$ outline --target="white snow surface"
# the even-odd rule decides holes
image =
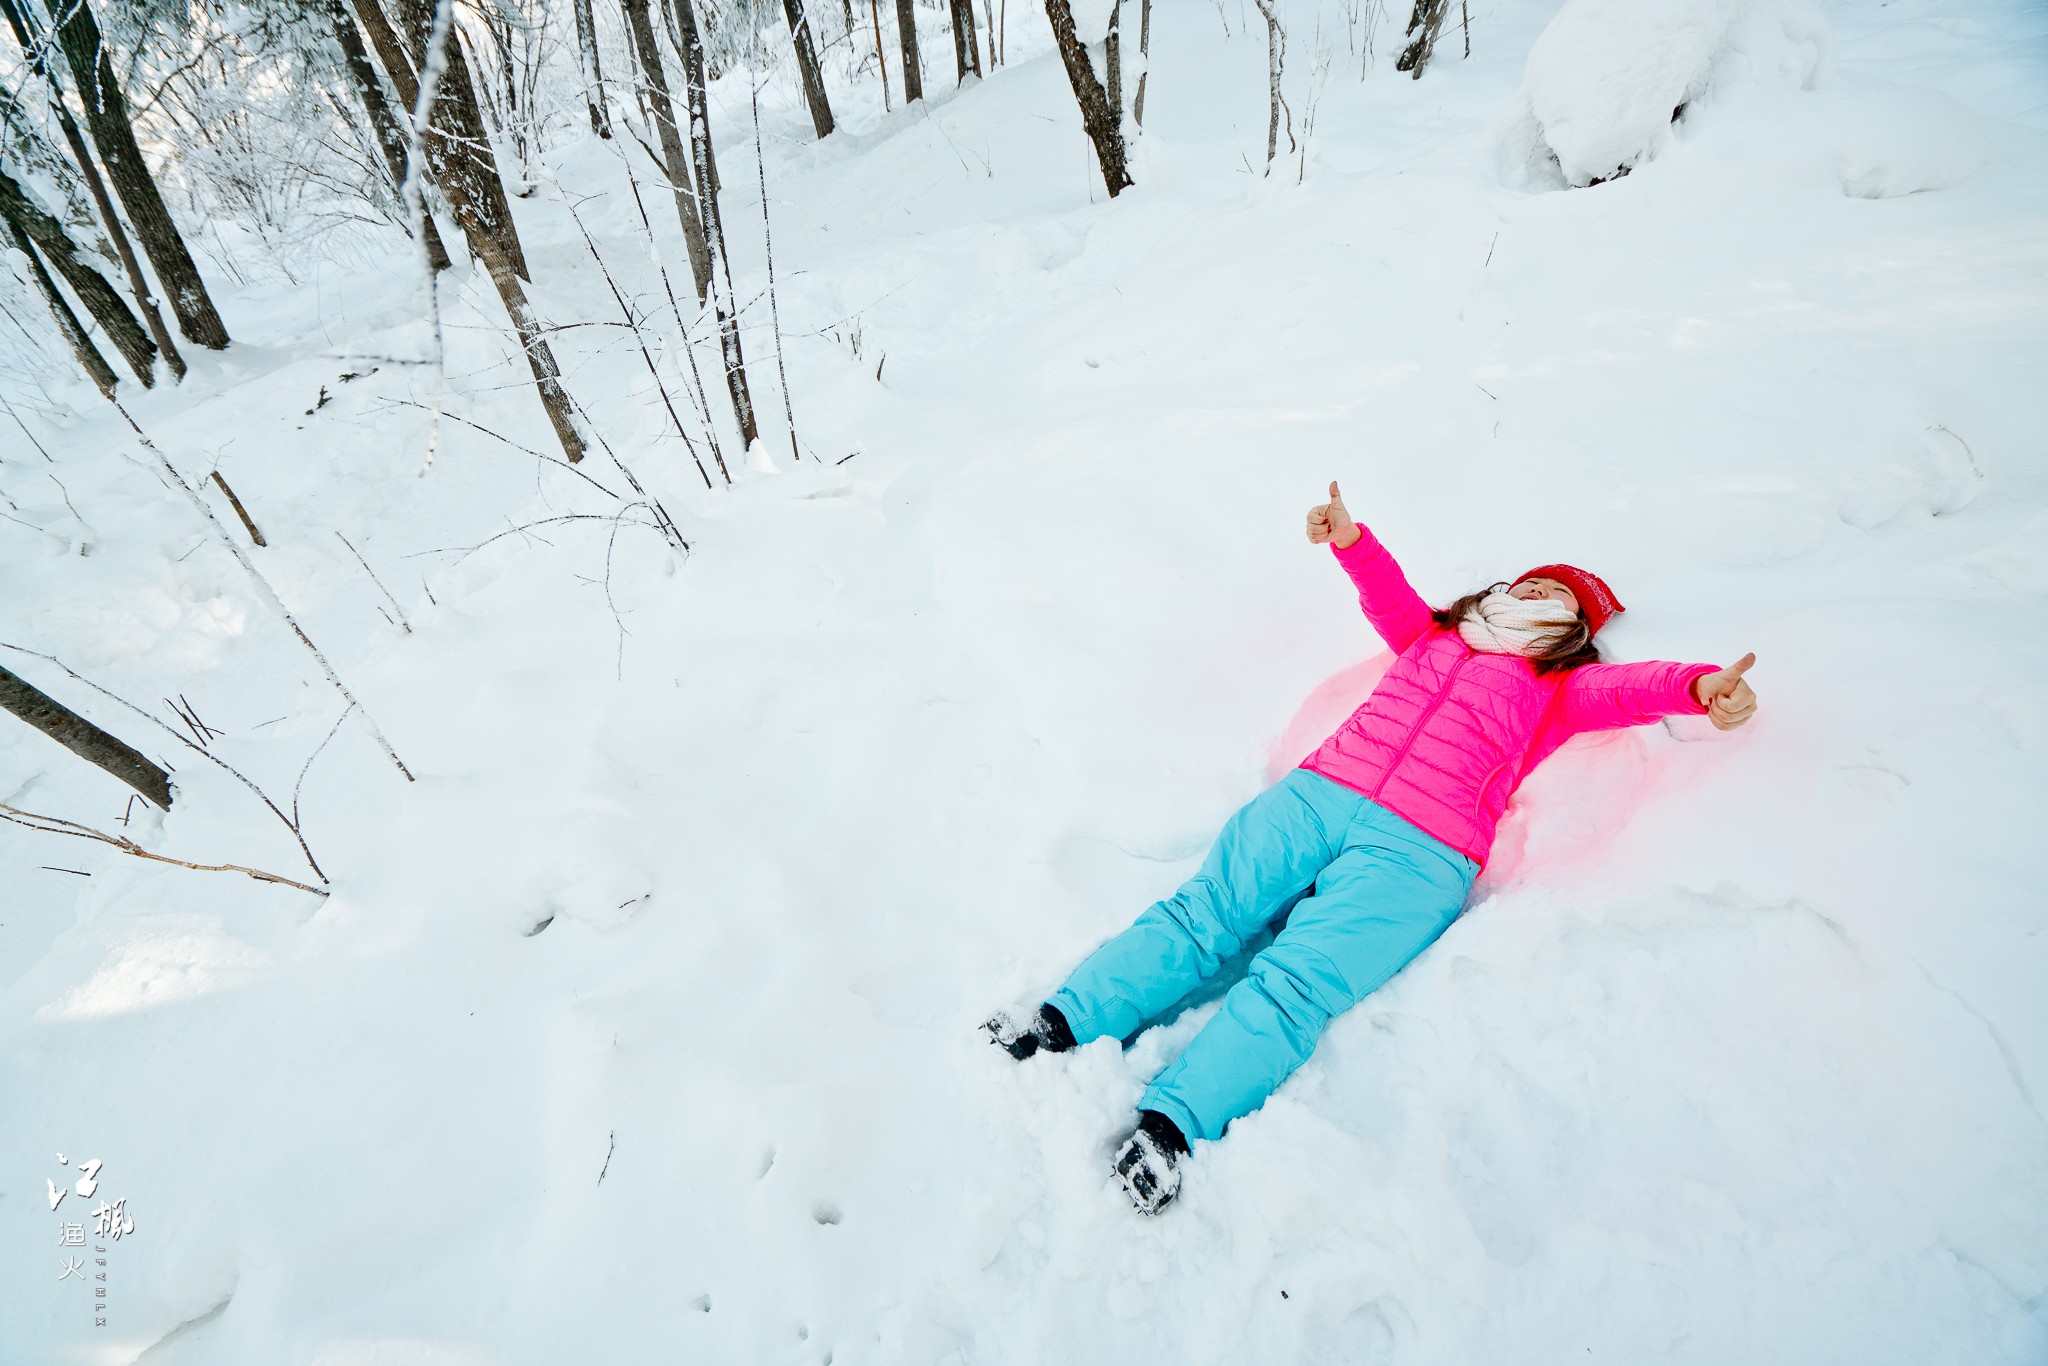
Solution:
[[[843,131],[817,144],[785,72],[764,101],[782,327],[803,458],[790,456],[763,306],[747,314],[766,453],[707,492],[624,331],[557,333],[569,385],[692,544],[606,521],[612,498],[463,421],[545,450],[550,439],[485,280],[460,270],[445,284],[448,416],[424,473],[432,378],[419,280],[398,240],[303,278],[221,286],[235,347],[125,402],[189,480],[222,469],[271,540],[256,558],[418,775],[407,784],[347,718],[298,795],[330,899],[0,826],[0,1361],[224,1366],[545,1363],[1970,1363],[2048,1363],[2048,509],[2048,17],[2019,0],[1841,0],[1825,7],[1835,70],[1823,83],[1756,81],[1642,140],[1647,81],[1556,148],[1578,167],[1665,141],[1624,180],[1548,194],[1498,170],[1499,135],[1563,24],[1648,10],[1481,0],[1422,81],[1356,63],[1342,35],[1308,148],[1264,179],[1265,34],[1254,10],[1160,4],[1131,192],[1105,201],[1040,10],[1009,13],[1008,65],[955,92],[929,33],[930,102],[884,116],[872,84],[833,86]],[[1523,787],[1469,910],[1421,959],[1344,1018],[1266,1106],[1193,1155],[1178,1204],[1146,1220],[1112,1190],[1106,1163],[1142,1087],[1205,1017],[1015,1066],[976,1032],[994,1008],[1039,1001],[1081,957],[1191,872],[1222,820],[1321,740],[1387,663],[1340,571],[1301,528],[1332,477],[1433,601],[1554,557],[1594,567],[1630,607],[1602,637],[1614,658],[1757,659],[1758,718],[1730,736],[1677,724],[1574,742]],[[82,381],[26,416],[51,458],[0,434],[0,636],[147,706],[188,698],[228,758],[283,801],[341,710],[332,689]],[[519,213],[543,317],[616,320],[565,206],[574,201],[626,290],[660,298],[612,147],[572,140]],[[0,650],[0,662],[179,767],[176,810],[126,831],[162,854],[309,876],[290,839],[242,787],[36,657]],[[61,1265],[46,1189],[84,1153],[136,1222],[111,1258],[108,1328]],[[0,801],[117,829],[126,793],[22,725],[0,726]],[[765,287],[743,78],[716,93],[740,296]],[[1283,6],[1303,82],[1318,15]],[[336,533],[357,546],[406,611],[406,634]],[[1723,47],[1673,37],[1689,82]],[[601,451],[581,471],[622,489]]]

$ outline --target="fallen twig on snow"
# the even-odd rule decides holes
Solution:
[[[143,446],[154,456],[169,484],[195,508],[246,572],[269,607],[279,616],[314,657],[329,681],[362,718],[364,724],[394,765],[409,782],[414,781],[412,774],[373,719],[359,704],[326,657],[315,644],[239,544],[235,543],[213,512],[149,437],[119,400],[110,396],[108,400],[122,416]]]
[[[373,583],[383,594],[397,616],[397,621],[408,635],[412,633],[412,629],[396,599],[382,583],[361,554],[338,529],[335,533],[363,568]]]
[[[210,477],[225,495],[256,546],[267,548],[268,542],[256,525],[239,498],[219,470],[215,468]]]
[[[580,477],[608,496],[615,498],[621,497],[583,471],[561,459],[533,449],[471,419],[443,410],[437,416],[467,426],[543,462]],[[390,405],[411,407],[430,412],[435,411],[426,405],[410,399],[390,397],[383,401]]]
[[[26,811],[0,802],[0,819],[35,830],[87,839],[107,844],[136,857],[200,871],[237,871],[259,881],[285,885],[323,897],[330,895],[327,891],[282,876],[235,864],[201,864],[150,852],[126,837],[114,835],[68,820]]]

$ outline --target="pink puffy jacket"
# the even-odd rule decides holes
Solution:
[[[1456,631],[1439,628],[1391,555],[1362,527],[1360,540],[1334,554],[1358,588],[1364,614],[1398,657],[1365,703],[1302,765],[1363,794],[1438,839],[1483,864],[1508,799],[1528,772],[1574,734],[1652,722],[1666,715],[1706,711],[1693,697],[1692,680],[1718,669],[1716,665],[1661,662],[1591,665],[1541,676],[1520,656],[1471,651]]]

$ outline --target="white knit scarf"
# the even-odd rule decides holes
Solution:
[[[1504,591],[1492,591],[1474,605],[1457,626],[1464,643],[1474,651],[1528,656],[1538,653],[1564,635],[1579,619],[1571,607],[1547,598],[1521,600]]]

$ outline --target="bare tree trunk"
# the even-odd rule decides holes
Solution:
[[[58,81],[48,59],[48,47],[40,39],[21,0],[0,0],[0,12],[4,12],[17,40],[36,73],[56,97],[52,106],[65,142],[87,186],[105,230],[129,279],[131,294],[154,341],[177,380],[182,381],[188,369],[166,326],[147,278],[140,265],[127,232],[78,125],[62,101]]]
[[[896,0],[896,9],[900,48],[904,74],[903,80],[904,96],[906,105],[922,99],[921,59],[917,36],[914,0]]]
[[[783,0],[783,6],[791,34],[806,100],[818,138],[823,139],[832,133],[834,126],[803,0]]]
[[[394,188],[402,196],[408,149],[408,137],[385,97],[355,21],[343,7],[342,0],[323,0],[332,28]],[[424,238],[430,267],[438,273],[452,264],[431,214],[423,214]]]
[[[594,19],[590,0],[572,0],[589,117],[593,132],[604,140],[612,137],[597,45]]]
[[[26,258],[32,277],[81,365],[103,394],[111,397],[117,385],[117,376],[91,339],[35,252],[33,243],[10,218],[6,224],[13,242]]]
[[[561,383],[560,369],[545,338],[541,334],[518,273],[500,253],[494,240],[482,239],[476,242],[477,251],[490,275],[526,355],[542,404],[567,459],[572,463],[580,462],[588,446],[577,424],[569,398]]]
[[[982,68],[976,39],[972,0],[950,0],[956,60],[958,71],[956,84],[964,81],[970,72],[978,77],[982,75]]]
[[[1121,0],[1112,0],[1105,38],[1105,63],[1107,70],[1107,102],[1120,125],[1123,110],[1122,97],[1122,70],[1120,28]]]
[[[169,810],[173,800],[166,771],[122,741],[91,723],[5,669],[0,667],[0,707],[39,730],[75,754],[109,773],[162,809]]]
[[[59,221],[30,200],[19,183],[0,170],[0,217],[8,222],[19,245],[23,239],[32,242],[62,276],[123,355],[131,370],[145,387],[153,386],[156,347],[111,284],[90,264]],[[88,372],[95,368],[87,361]],[[60,313],[60,326],[66,322]]]
[[[532,279],[478,106],[473,79],[459,43],[450,40],[445,51],[445,66],[423,140],[437,183],[473,244],[478,233],[491,238],[498,252],[521,280]],[[414,73],[424,68],[427,60],[426,44],[434,28],[436,0],[395,0],[404,48],[399,60],[406,77],[401,80],[386,56],[387,72],[408,107],[417,106],[418,82]],[[377,0],[355,0],[358,16],[378,9]],[[383,56],[378,36],[366,20],[365,28]]]
[[[1126,153],[1117,117],[1077,35],[1069,0],[1045,0],[1048,17],[1079,106],[1084,127],[1094,146],[1108,193],[1113,198],[1133,183],[1126,167]]]
[[[1406,31],[1409,41],[1396,63],[1396,70],[1410,72],[1413,79],[1419,79],[1425,67],[1433,55],[1438,36],[1448,12],[1448,0],[1416,0]]]
[[[407,112],[399,131],[407,135],[400,175],[401,186],[412,159],[410,136],[411,111],[417,108],[419,93],[418,76],[409,53],[377,0],[350,0],[351,7],[378,61]],[[433,170],[438,134],[431,128],[421,131],[421,148],[426,154],[428,165],[420,168],[421,199],[420,216],[423,224],[431,217],[424,196],[424,187],[434,181]],[[465,245],[469,244],[472,234],[468,226],[458,220],[457,226],[463,229]],[[472,265],[477,259],[473,246],[468,249]]]
[[[58,0],[57,41],[66,58],[86,114],[87,125],[110,180],[167,295],[184,337],[209,349],[224,349],[231,340],[137,145],[125,101],[88,0]]]
[[[704,227],[695,203],[700,198],[692,187],[689,158],[679,135],[661,54],[650,22],[648,0],[622,0],[622,11],[637,54],[640,76],[636,89],[643,110],[656,131],[666,177],[670,185],[684,236],[698,300],[704,302],[711,279],[711,260]]]
[[[877,49],[878,67],[884,97],[885,113],[890,110],[890,96],[886,65],[886,56],[880,26],[878,0],[870,0],[871,14],[874,35]]]
[[[699,185],[706,187],[700,199],[704,223],[724,277],[725,299],[721,301],[715,289],[711,292],[729,393],[744,448],[750,448],[759,435],[736,317],[727,304],[736,305],[718,198],[717,180],[708,121],[708,97],[703,51],[692,0],[674,0],[683,40],[687,104],[691,121],[691,147]]]
[[[1134,125],[1141,129],[1143,117],[1147,81],[1149,76],[1149,31],[1152,0],[1142,0],[1141,10],[1140,43],[1141,66],[1134,99],[1133,116]]]
[[[540,400],[569,462],[580,462],[587,448],[549,344],[540,333],[523,288],[526,262],[480,120],[460,49],[451,39],[445,44],[445,67],[420,142],[431,170],[474,256],[484,263],[527,357]],[[417,72],[428,64],[426,44],[434,29],[434,14],[426,0],[398,0],[407,33],[404,47],[374,0],[353,0],[356,12],[403,102],[417,110],[420,92]]]

